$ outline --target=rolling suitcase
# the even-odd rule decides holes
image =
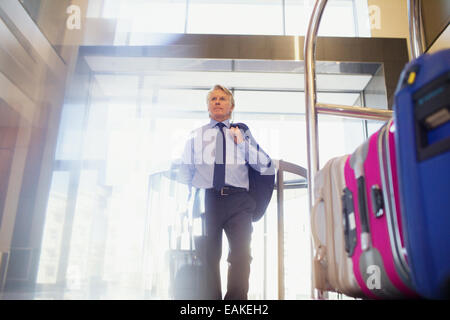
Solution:
[[[354,276],[352,263],[352,259],[348,256],[345,245],[343,205],[342,191],[345,187],[344,168],[348,155],[330,159],[325,166],[319,171],[315,177],[315,201],[312,214],[311,223],[315,253],[313,264],[315,281],[314,284],[315,288],[324,291],[331,291],[346,294],[344,295],[355,297],[362,297],[364,296]]]
[[[406,66],[401,76],[395,96],[394,118],[396,129],[395,138],[398,146],[397,151],[398,156],[402,211],[404,222],[405,238],[413,282],[418,293],[424,297],[433,299],[450,298],[450,102],[450,48],[431,55],[426,53]]]
[[[170,249],[169,261],[171,280],[171,294],[174,300],[203,300],[208,299],[209,295],[205,275],[207,270],[204,263],[205,251],[204,220],[204,215],[201,211],[201,191],[196,189],[190,205],[190,212],[185,212],[181,217],[182,220],[187,218],[187,229],[183,232],[188,234],[189,249],[181,249],[179,240],[176,249]],[[202,222],[201,229],[201,235],[194,237],[193,230],[193,224],[195,218],[201,218]]]
[[[355,275],[358,283],[368,298],[390,299],[411,298],[417,297],[412,285],[403,238],[402,227],[402,219],[399,206],[398,182],[396,168],[395,146],[393,136],[392,119],[375,133],[350,156],[345,167],[345,175],[347,187],[345,197],[352,199],[355,216],[356,246],[353,239],[353,253],[352,257]],[[352,202],[347,198],[347,203]]]
[[[195,251],[191,250],[173,250],[171,253],[171,265],[174,271],[175,269],[172,290],[174,300],[202,300],[206,298],[205,290],[206,290],[204,278],[205,268]]]

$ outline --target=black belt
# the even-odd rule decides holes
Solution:
[[[212,189],[216,195],[225,196],[227,196],[236,193],[247,192],[247,189],[245,188],[229,186],[225,186],[220,190]]]

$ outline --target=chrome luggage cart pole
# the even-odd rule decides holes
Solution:
[[[318,140],[317,100],[315,70],[315,56],[317,35],[320,22],[327,0],[317,0],[314,6],[310,19],[304,45],[305,73],[304,71],[305,82],[305,111],[307,146],[307,178],[308,192],[309,214],[310,220],[312,211],[314,186],[314,177],[319,169]],[[314,254],[314,249],[311,236],[311,299],[320,298],[315,295],[315,280],[313,264]],[[323,293],[317,293],[320,295]]]
[[[411,58],[414,59],[423,54],[424,50],[424,45],[425,43],[424,38],[422,18],[421,9],[421,0],[407,0],[408,10],[409,28],[410,42]]]

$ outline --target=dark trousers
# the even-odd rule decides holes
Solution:
[[[250,263],[252,259],[250,249],[252,226],[251,212],[255,209],[255,201],[245,192],[234,193],[234,194],[223,196],[211,189],[207,189],[205,196],[206,258],[208,295],[209,299],[222,300],[222,295],[220,275],[220,261],[222,253],[222,230],[224,230],[228,240],[229,245],[228,264],[228,276],[227,291],[224,298],[227,300],[246,300],[249,288]]]

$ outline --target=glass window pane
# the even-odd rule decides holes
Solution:
[[[116,33],[131,33],[130,44],[134,44],[140,41],[145,33],[184,33],[186,12],[186,0],[154,0],[150,1],[136,0],[105,0],[103,10],[103,18],[118,19]]]
[[[340,0],[338,1],[330,1],[324,12],[322,17],[318,35],[321,36],[356,37],[355,28],[355,21],[353,7],[353,0]]]
[[[138,7],[137,5],[132,12],[133,22],[133,27],[132,32],[135,33],[161,32],[168,33],[184,33],[186,10],[186,1],[152,1],[150,2],[141,3]],[[130,5],[128,0],[126,6]]]
[[[108,103],[108,110],[106,118],[102,120],[106,123],[108,130],[129,130],[134,123],[136,119],[137,109],[136,104],[131,103],[127,103]]]
[[[98,215],[101,215],[100,204],[100,200],[98,196],[97,188],[98,182],[97,172],[93,171],[82,171],[80,178],[76,200],[76,206],[73,220],[68,263],[66,276],[67,286],[70,289],[78,289],[86,285],[92,271],[100,266],[102,261],[95,261],[94,248],[96,244],[95,238],[104,236],[101,234],[96,234],[93,229],[93,222]]]
[[[278,0],[251,1],[222,0],[217,1],[193,0],[189,2],[187,33],[217,34],[251,34],[274,35],[279,35],[283,34],[283,12],[282,1]]]
[[[96,86],[95,91],[100,91],[104,96],[113,97],[124,97],[135,98],[137,95],[139,86],[139,77],[137,76],[120,75],[110,74],[95,74]]]
[[[337,0],[333,1],[328,1],[327,5],[323,14],[319,30],[319,36],[334,36],[355,37],[355,14],[352,0]],[[286,34],[291,35],[304,35],[306,34],[309,21],[314,5],[314,1],[304,0],[286,0],[286,8],[285,12],[286,20]]]
[[[207,90],[199,90],[177,89],[162,89],[158,91],[157,106],[159,108],[168,109],[173,111],[177,110],[186,111],[201,111],[206,112],[207,110],[206,95],[207,97]]]
[[[304,92],[263,91],[245,91],[235,90],[235,97],[236,104],[235,113],[237,114],[248,113],[264,113],[278,115],[300,114],[304,116],[305,110],[305,99]],[[319,103],[326,103],[353,106],[359,97],[360,95],[356,93],[348,93],[318,92],[317,96]]]
[[[235,112],[240,113],[246,112],[247,113],[265,113],[280,114],[287,113],[304,114],[305,111],[304,106],[304,93],[302,92],[263,91],[235,91],[235,97],[236,105]]]
[[[108,105],[105,103],[93,103],[90,107],[89,113],[89,117],[85,131],[85,136],[83,146],[83,159],[87,160],[88,159],[106,159],[107,145],[105,142],[107,138],[107,126],[108,122],[104,120],[108,119]]]
[[[286,35],[305,35],[307,30],[310,15],[312,11],[312,7],[308,6],[308,1],[298,0],[286,0],[285,3],[286,8],[285,11]]]
[[[323,167],[328,160],[334,157],[353,153],[357,147],[365,141],[364,133],[363,129],[364,121],[355,119],[337,117],[337,116],[320,115],[319,118],[318,130],[319,134],[319,153],[320,167]]]
[[[306,299],[310,299],[311,289],[311,259],[311,248],[310,225],[308,214],[308,195],[306,189],[289,189],[284,191],[284,227],[284,235],[285,251],[284,255],[285,263],[285,299],[293,300]]]
[[[63,108],[61,118],[60,127],[57,144],[55,159],[58,160],[70,160],[78,158],[83,134],[83,122],[85,111],[85,106],[81,104],[76,104],[66,103]]]
[[[344,93],[322,92],[318,92],[317,95],[317,99],[319,103],[323,103],[336,104],[341,105],[354,106],[356,101],[359,99],[360,95],[359,93]]]
[[[42,243],[37,280],[37,283],[42,284],[49,284],[57,282],[58,269],[60,261],[65,218],[68,199],[69,178],[70,176],[69,172],[54,171],[53,174],[52,180],[45,218],[45,224]]]

